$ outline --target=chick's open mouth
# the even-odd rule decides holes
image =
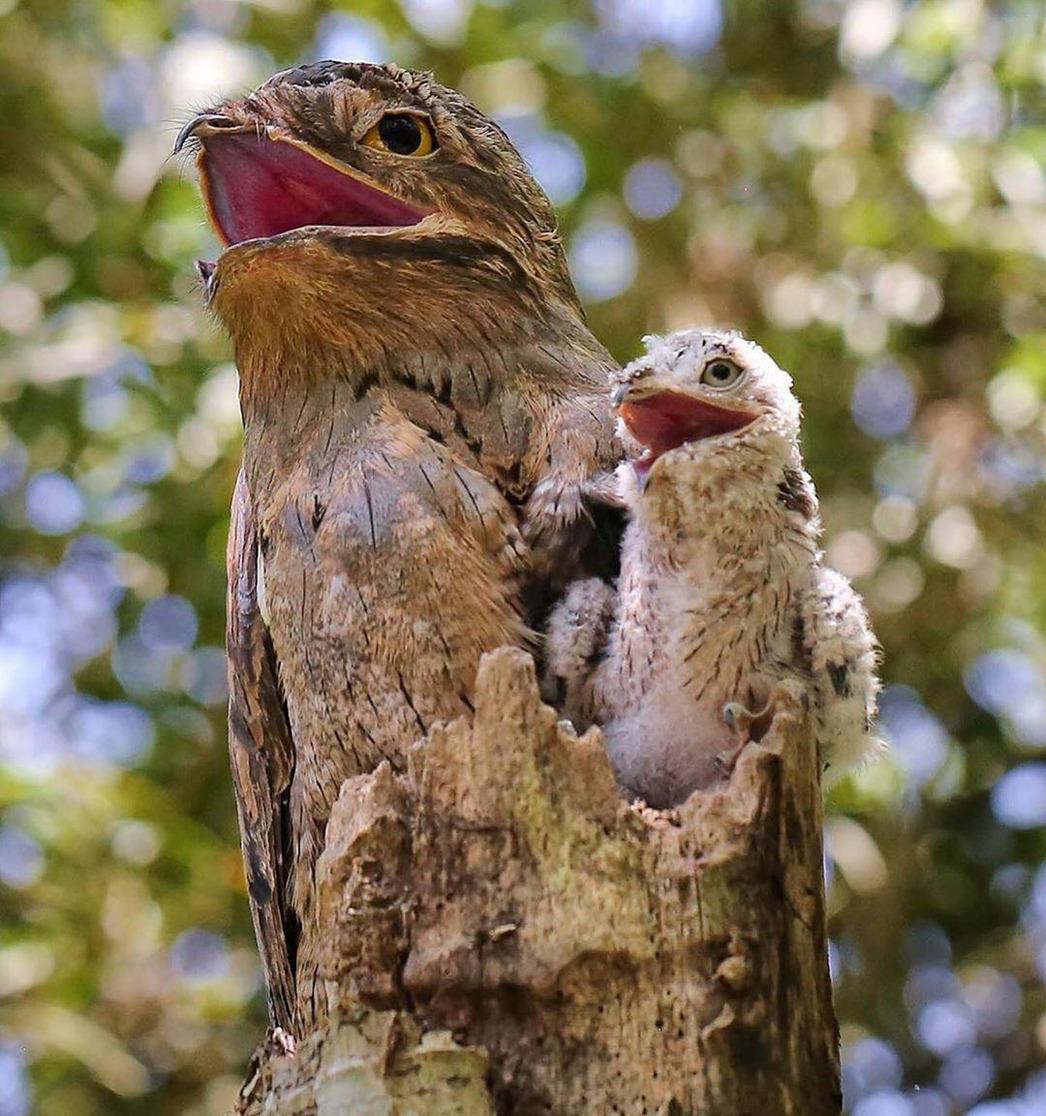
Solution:
[[[647,450],[634,464],[638,474],[645,476],[658,458],[670,451],[693,442],[740,430],[754,422],[757,416],[749,412],[733,410],[681,392],[663,391],[629,400],[621,404],[619,412],[625,425],[634,438]]]
[[[355,228],[395,228],[416,225],[429,213],[406,203],[372,183],[357,172],[298,141],[272,137],[264,132],[227,130],[205,137],[199,159],[203,187],[213,224],[227,247],[255,238],[266,238],[307,226],[331,226]]]

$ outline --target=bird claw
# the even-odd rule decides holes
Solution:
[[[267,1038],[267,1047],[271,1054],[293,1057],[297,1052],[297,1042],[294,1035],[278,1026],[273,1028]]]
[[[752,741],[757,741],[766,735],[774,716],[775,694],[762,709],[754,712],[741,702],[729,702],[724,705],[722,713],[724,723],[737,736],[739,748]]]
[[[724,777],[728,777],[732,772],[742,751],[753,738],[752,725],[761,714],[754,714],[741,702],[728,702],[723,707],[722,714],[724,722],[737,739],[735,745],[719,753],[715,758],[715,764]]]
[[[727,775],[731,773],[746,744],[760,741],[770,729],[779,704],[798,704],[805,711],[808,705],[808,696],[805,690],[794,681],[786,680],[775,685],[764,707],[754,713],[741,702],[728,702],[723,706],[722,715],[725,724],[737,738],[736,744],[720,753],[715,760],[717,766]]]
[[[617,469],[600,472],[585,482],[582,487],[583,495],[594,502],[617,508],[626,508],[628,504],[621,491]]]
[[[724,750],[716,755],[713,762],[716,768],[724,778],[728,778],[732,773],[743,749],[747,745],[747,741],[737,743],[734,747]]]

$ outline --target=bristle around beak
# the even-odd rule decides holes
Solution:
[[[201,259],[196,261],[196,269],[202,285],[204,305],[209,305],[219,284],[215,278],[216,263]]]

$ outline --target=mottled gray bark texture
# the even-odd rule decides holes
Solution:
[[[387,766],[345,782],[329,824],[317,875],[320,910],[326,931],[321,966],[332,1018],[316,1033],[299,1036],[293,1055],[272,1043],[259,1053],[240,1104],[247,1116],[509,1116],[626,1114],[630,1116],[826,1116],[840,1112],[837,1037],[827,967],[817,760],[801,709],[781,709],[766,740],[746,747],[729,782],[663,814],[629,805],[619,797],[597,731],[578,738],[539,698],[532,661],[520,651],[503,649],[485,658],[478,678],[475,720],[438,728],[414,751],[409,774],[400,778]]]

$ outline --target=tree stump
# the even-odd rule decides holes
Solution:
[[[299,1037],[293,1055],[270,1042],[259,1054],[239,1104],[244,1116],[537,1116],[606,1116],[827,1116],[840,1112],[837,1036],[827,964],[818,762],[802,709],[782,708],[764,742],[746,746],[729,781],[666,812],[625,803],[614,782],[597,729],[580,737],[540,699],[531,657],[506,647],[484,658],[477,681],[475,719],[437,728],[413,751],[409,773],[399,777],[387,766],[345,782],[331,818],[318,871],[319,916],[327,930],[322,969],[332,1014],[317,1033]]]

